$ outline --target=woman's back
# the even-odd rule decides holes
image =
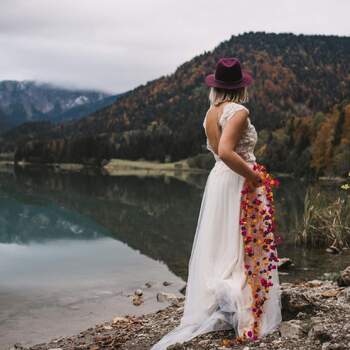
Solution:
[[[212,152],[216,160],[220,160],[218,153],[218,147],[222,131],[225,127],[229,119],[230,119],[240,110],[244,109],[248,111],[246,107],[238,103],[232,102],[227,102],[215,107],[211,107],[208,111],[204,119],[203,124],[207,138],[207,149]],[[257,132],[249,117],[247,120],[247,125],[242,134],[235,150],[246,162],[253,162],[257,159],[254,154],[254,150],[257,140]]]

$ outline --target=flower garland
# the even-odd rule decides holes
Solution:
[[[234,342],[242,342],[246,340],[258,340],[260,329],[260,319],[263,312],[263,308],[264,304],[268,298],[269,289],[273,286],[272,279],[272,270],[276,270],[279,259],[277,256],[276,245],[274,234],[276,228],[275,217],[275,212],[272,187],[279,186],[279,181],[271,176],[263,165],[255,163],[252,169],[259,172],[263,180],[262,185],[254,190],[250,189],[246,182],[241,192],[241,200],[240,231],[243,237],[245,254],[244,259],[245,269],[247,280],[252,292],[252,304],[250,309],[253,314],[253,323],[250,329],[246,330],[241,336],[237,337],[232,342],[225,338],[224,345],[233,345]]]

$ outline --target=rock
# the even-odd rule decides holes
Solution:
[[[299,312],[304,312],[302,313],[310,314],[314,313],[316,307],[312,301],[306,295],[301,293],[297,290],[292,289],[282,290],[281,300],[282,304],[282,315],[284,320],[294,319]]]
[[[160,291],[157,295],[157,301],[160,302],[170,302],[171,305],[173,305],[177,306],[179,303],[179,301],[176,295],[171,293],[161,292]]]
[[[344,349],[344,350],[347,348],[343,346],[343,345],[335,343],[326,342],[322,344],[322,350],[338,350],[336,349],[340,350]]]
[[[99,350],[100,348],[101,347],[95,345],[91,347],[90,346],[89,350]]]
[[[125,317],[120,317],[118,316],[114,318],[112,322],[114,323],[112,324],[115,324],[125,322],[129,322],[129,319]]]
[[[206,341],[205,339],[200,341],[199,340],[198,345],[203,346],[208,345],[210,342],[211,341],[207,339]]]
[[[134,294],[137,296],[141,297],[143,295],[143,291],[140,289],[136,289],[138,290],[135,290]]]
[[[308,333],[308,337],[313,340],[318,340],[322,343],[329,341],[332,339],[331,334],[327,332],[332,331],[327,329],[326,329],[323,324],[319,323],[317,323],[313,325],[312,326]]]
[[[281,323],[280,329],[281,335],[282,337],[291,338],[295,338],[297,339],[302,337],[305,336],[305,332],[301,321],[299,320],[292,320],[288,321],[285,321]]]
[[[340,290],[334,289],[329,289],[331,290],[327,290],[321,293],[322,296],[326,298],[335,297],[339,294]]]
[[[307,286],[312,287],[319,287],[324,283],[320,280],[310,280],[312,281],[308,281],[306,284]]]
[[[339,294],[344,297],[344,298],[346,302],[350,302],[350,287],[345,288],[340,294],[339,292]]]
[[[142,297],[142,296],[135,295],[132,299],[132,301],[133,305],[138,306],[140,306],[144,301]]]
[[[291,267],[295,265],[293,264],[291,259],[286,257],[287,258],[279,258],[279,260],[277,266],[279,270],[285,270],[290,268]]]
[[[145,285],[147,288],[151,288],[152,287],[152,283],[150,282],[146,282]]]
[[[307,314],[303,312],[299,312],[296,316],[296,318],[301,320],[307,318]]]
[[[11,350],[25,350],[25,349],[20,343],[16,343],[13,345],[14,346],[9,349]]]
[[[340,276],[337,281],[338,285],[342,287],[345,286],[350,286],[350,266],[347,266],[340,274]]]
[[[334,254],[338,254],[342,251],[340,249],[333,245],[329,247],[326,250],[327,253]]]
[[[105,167],[109,162],[108,160],[104,159],[101,161],[101,167]]]

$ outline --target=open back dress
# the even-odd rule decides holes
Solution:
[[[217,330],[234,329],[237,337],[243,339],[257,339],[273,331],[281,323],[281,294],[277,266],[278,259],[274,236],[275,222],[272,190],[273,180],[264,167],[256,163],[254,152],[258,133],[248,117],[248,125],[234,150],[255,170],[257,166],[265,175],[264,185],[257,188],[253,191],[249,191],[244,178],[226,165],[214,151],[207,137],[207,147],[213,154],[216,161],[208,176],[203,195],[190,259],[184,311],[180,324],[153,346],[151,350],[162,350],[175,343],[182,343],[202,334]],[[229,102],[224,107],[218,122],[223,130],[228,120],[235,117],[237,111],[247,108],[240,104]],[[205,131],[206,116],[203,125]]]

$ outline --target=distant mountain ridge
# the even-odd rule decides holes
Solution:
[[[98,109],[113,103],[116,97],[103,92],[90,90],[74,90],[57,87],[51,84],[32,81],[16,81],[6,80],[0,82],[0,123],[1,131],[3,132],[22,123],[42,120],[59,122],[69,119],[76,119],[94,112]]]
[[[159,160],[177,160],[197,155],[202,152],[205,139],[202,122],[209,105],[208,100],[208,89],[204,84],[205,75],[212,72],[218,59],[222,57],[238,57],[245,68],[251,71],[255,79],[250,91],[250,100],[248,104],[252,121],[259,133],[260,142],[256,150],[258,156],[268,162],[274,150],[268,147],[269,143],[285,145],[287,150],[292,151],[295,168],[299,159],[303,160],[301,167],[304,172],[310,172],[312,154],[310,142],[320,138],[304,135],[303,123],[292,124],[299,138],[295,149],[287,148],[297,143],[286,140],[289,120],[294,117],[296,121],[306,118],[313,119],[320,112],[325,113],[325,119],[333,111],[336,105],[346,100],[350,95],[350,37],[315,35],[278,34],[259,32],[252,32],[232,37],[218,45],[215,49],[197,56],[177,68],[174,73],[151,81],[126,93],[111,105],[77,121],[68,122],[63,125],[44,128],[39,132],[32,131],[33,138],[28,138],[18,135],[22,143],[17,143],[17,159],[45,162],[83,162],[99,164],[103,159],[117,158]],[[347,119],[342,117],[336,126],[340,130]],[[272,170],[278,163],[270,162]],[[280,159],[286,159],[286,154],[282,154]],[[343,154],[347,155],[347,149],[343,149]],[[346,106],[338,110],[346,111]],[[323,167],[317,169],[322,174]]]

